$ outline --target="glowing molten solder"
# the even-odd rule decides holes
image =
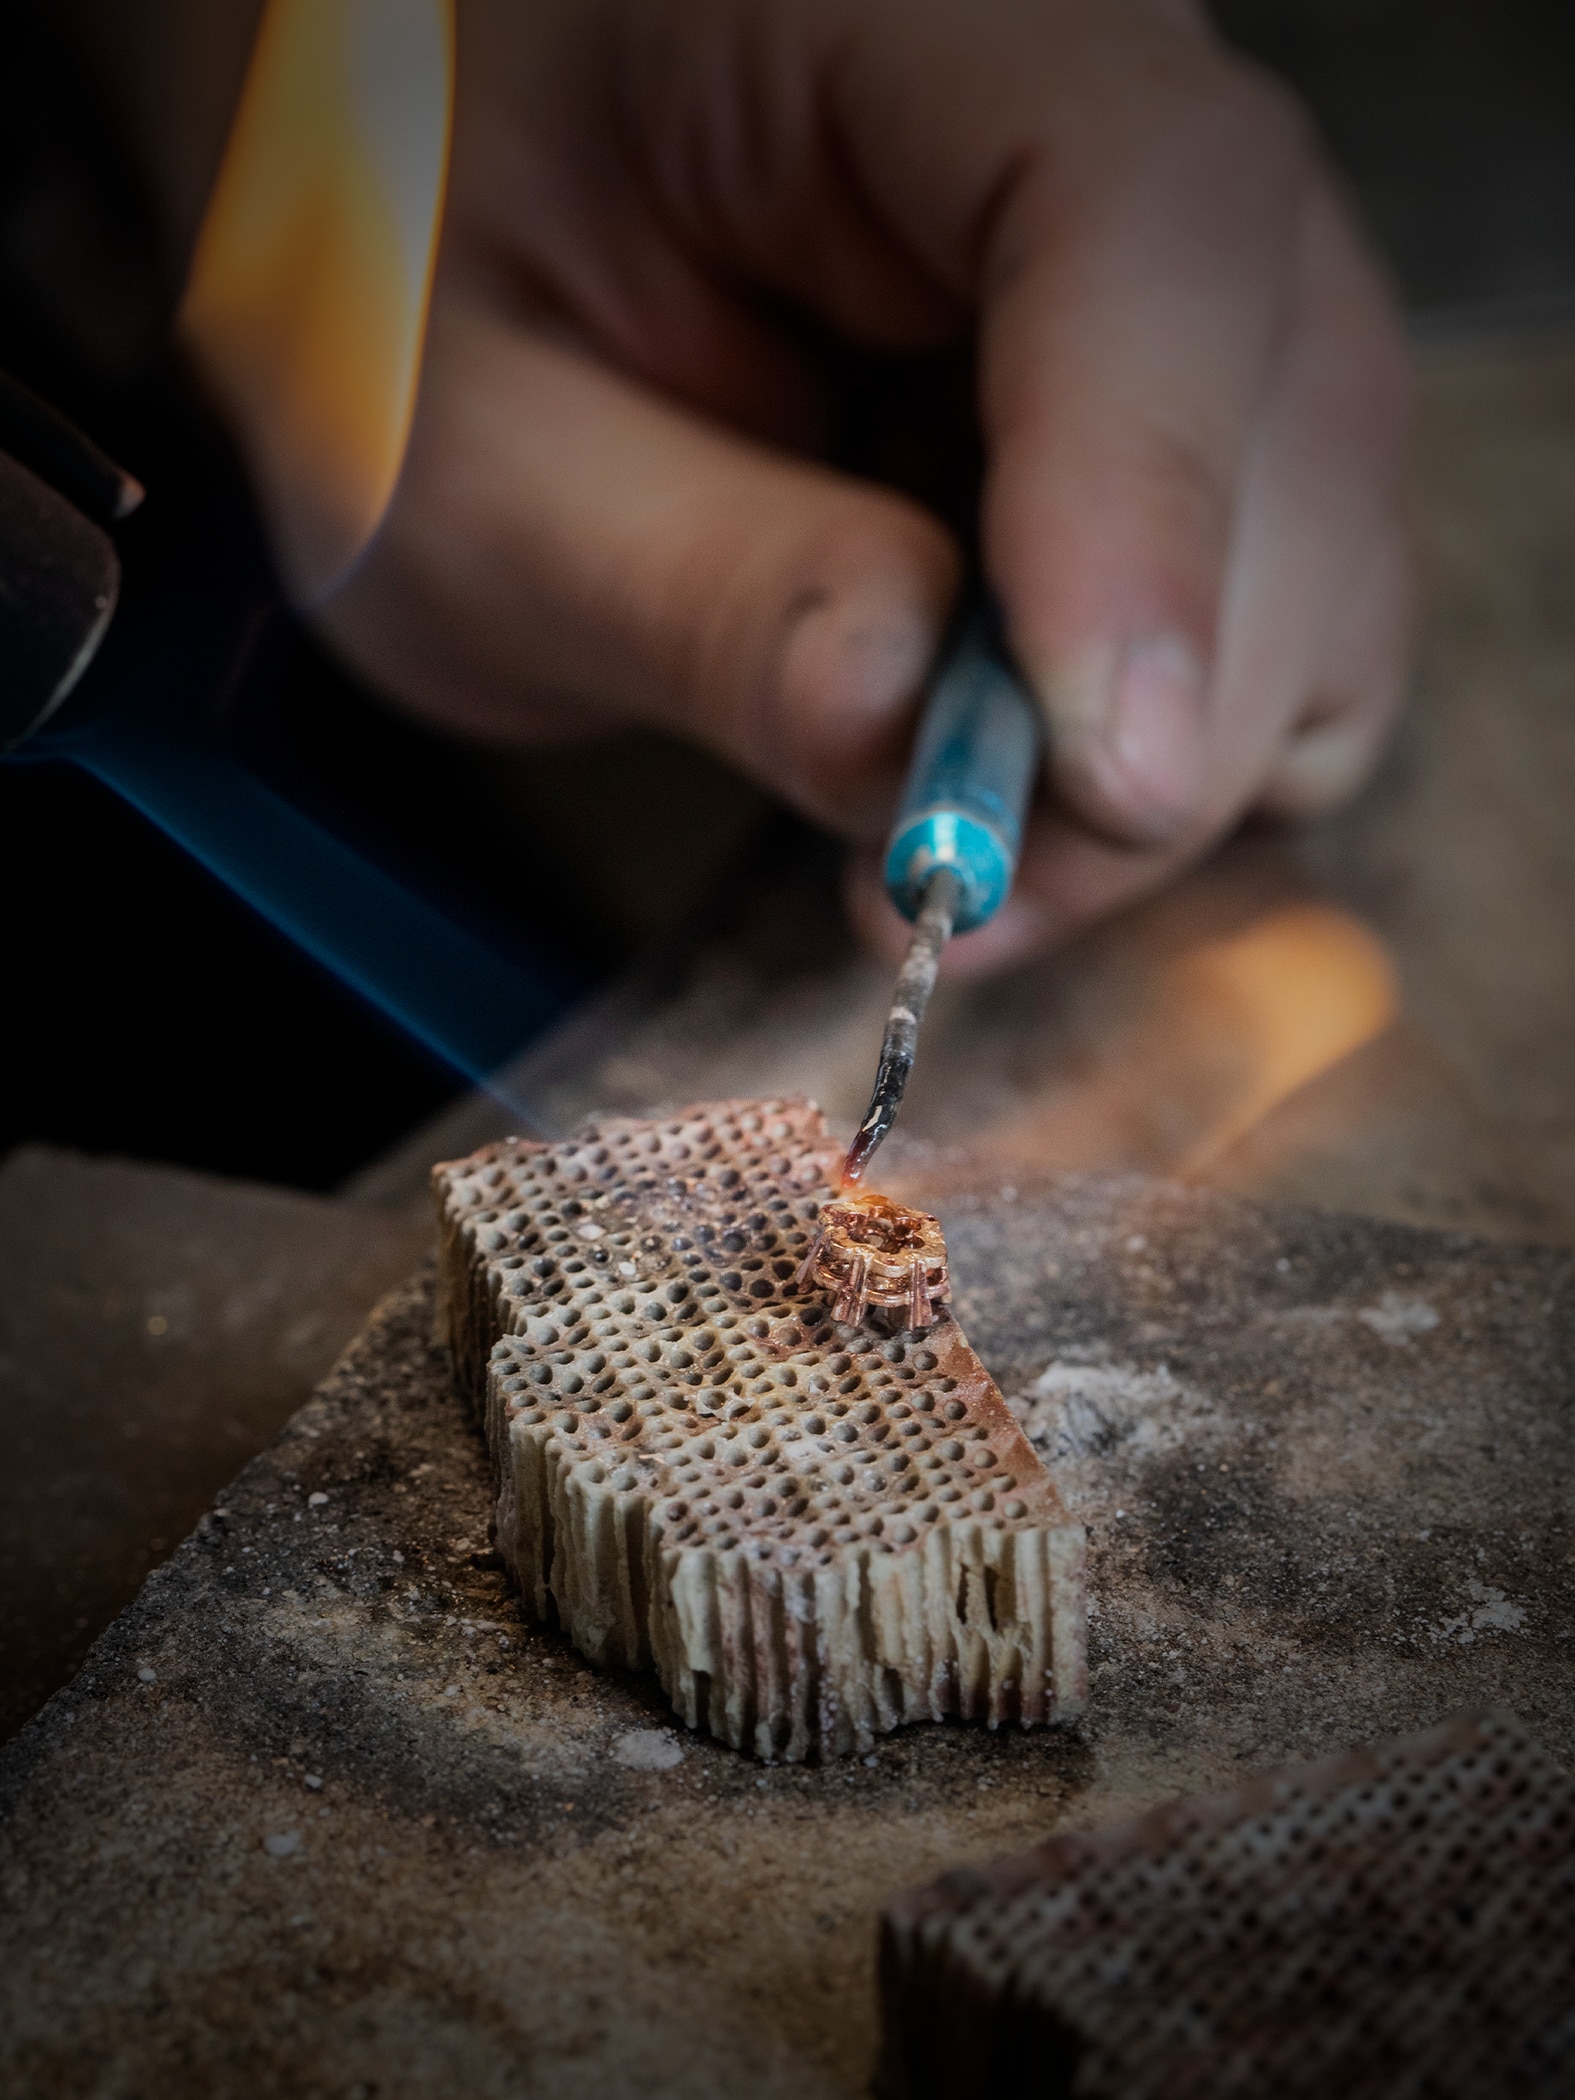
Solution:
[[[933,1325],[950,1289],[946,1247],[938,1218],[845,1185],[839,1197],[823,1207],[797,1280],[800,1288],[816,1285],[834,1293],[833,1318],[844,1325],[857,1326],[870,1308],[904,1313],[906,1328],[923,1331]]]

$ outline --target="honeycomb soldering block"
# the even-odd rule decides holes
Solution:
[[[593,1663],[653,1668],[684,1721],[767,1759],[827,1758],[867,1747],[877,1732],[948,1715],[1033,1724],[1071,1720],[1085,1701],[1084,1535],[948,1312],[922,1333],[836,1323],[832,1293],[797,1281],[840,1160],[817,1110],[802,1101],[729,1101],[695,1106],[663,1121],[603,1120],[562,1145],[508,1139],[434,1171],[442,1231],[444,1320],[457,1377],[481,1415],[497,1474],[497,1543],[531,1611],[558,1624]]]

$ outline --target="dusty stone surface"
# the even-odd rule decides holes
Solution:
[[[1086,1701],[1085,1538],[955,1320],[946,1310],[917,1336],[892,1316],[863,1318],[809,1273],[842,1163],[818,1109],[799,1099],[694,1103],[669,1120],[602,1118],[557,1147],[509,1138],[436,1170],[444,1330],[460,1382],[483,1425],[499,1478],[495,1541],[533,1615],[560,1625],[591,1662],[653,1667],[683,1721],[771,1761],[844,1756],[905,1723],[958,1716],[1035,1725],[1075,1719]]]
[[[1575,1671],[1566,1636],[1574,1594],[1575,1258],[1565,1251],[1510,1248],[1309,1211],[1259,1209],[1227,1197],[1154,1184],[1091,1181],[1069,1196],[1066,1184],[955,1194],[941,1205],[950,1237],[991,1280],[992,1319],[974,1296],[969,1315],[996,1378],[1091,1536],[1091,1702],[1099,1735],[1145,1741],[1175,1768],[1177,1787],[1206,1783],[1197,1754],[1253,1765],[1422,1725],[1465,1705],[1506,1704],[1567,1764],[1575,1757]]]
[[[487,1537],[487,1462],[448,1381],[425,1284],[392,1300],[342,1367],[97,1645],[82,1676],[0,1755],[4,1827],[0,1932],[0,2085],[31,2095],[424,2095],[461,2084],[479,2095],[847,2095],[863,2090],[875,2052],[875,1921],[884,1900],[953,1866],[1143,1810],[1167,1795],[1426,1724],[1472,1704],[1509,1707],[1566,1766],[1575,1755],[1569,1459],[1575,1258],[1136,1183],[943,1184],[927,1182],[948,1231],[960,1319],[1091,1530],[1092,1711],[1081,1737],[926,1724],[883,1742],[873,1764],[770,1769],[675,1727],[654,1681],[589,1669],[558,1636],[523,1627]]]
[[[92,1642],[192,1526],[220,1487],[286,1423],[359,1330],[374,1304],[420,1261],[428,1232],[398,1216],[370,1215],[318,1197],[144,1163],[87,1158],[55,1148],[31,1145],[0,1165],[0,1529],[0,1738],[12,1732],[73,1674]]]

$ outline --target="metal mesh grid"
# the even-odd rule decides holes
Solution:
[[[1256,1780],[1227,1795],[1178,1801],[1134,1822],[1090,1836],[1065,1836],[986,1869],[961,1871],[890,1906],[883,1925],[884,2050],[879,2090],[890,2100],[975,2100],[1022,2091],[1092,2100],[1296,2100],[1503,2100],[1575,2094],[1575,1785],[1508,1716],[1487,1713]]]

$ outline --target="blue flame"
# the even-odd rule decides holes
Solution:
[[[528,969],[505,958],[326,830],[204,737],[171,725],[146,708],[109,711],[35,755],[69,759],[120,795],[298,946],[460,1075],[494,1095],[528,1124],[531,1112],[496,1077],[508,1058],[568,1010],[572,988],[545,963]]]

